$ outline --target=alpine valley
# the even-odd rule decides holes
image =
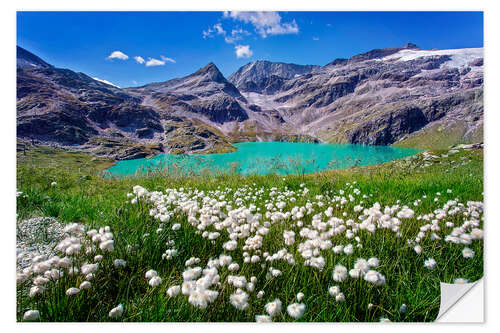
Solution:
[[[149,157],[159,153],[215,153],[235,151],[232,143],[248,141],[289,141],[392,145],[440,149],[463,143],[483,142],[483,49],[423,50],[412,43],[399,47],[373,50],[347,59],[336,59],[323,66],[290,64],[265,61],[250,62],[226,78],[212,62],[189,76],[132,88],[120,88],[67,69],[56,68],[23,48],[17,46],[17,131],[18,145],[44,144],[71,150],[80,150],[119,160]]]

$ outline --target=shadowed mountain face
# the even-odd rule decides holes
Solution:
[[[259,92],[274,85],[277,89],[286,79],[291,79],[304,74],[308,74],[315,70],[320,68],[320,66],[306,65],[300,65],[266,61],[256,61],[243,66],[234,73],[229,76],[228,80],[231,82],[242,91],[249,92]],[[267,90],[272,93],[275,90]]]
[[[185,77],[138,87],[122,89],[93,79],[84,74],[54,67],[33,54],[19,47],[17,51],[17,134],[18,138],[88,150],[120,159],[142,157],[161,152],[197,152],[232,151],[231,142],[261,140],[297,140],[371,144],[411,143],[425,147],[431,138],[450,145],[461,142],[482,142],[483,110],[482,96],[483,84],[483,72],[482,49],[435,50],[422,50],[412,43],[401,47],[374,50],[346,59],[337,59],[324,66],[300,65],[259,61],[247,64],[226,79],[213,62]]]
[[[226,80],[215,64],[209,63],[208,65],[200,69],[196,72],[186,77],[159,83],[153,83],[142,87],[125,89],[130,93],[144,99],[147,104],[160,110],[164,113],[179,116],[189,114],[193,117],[201,116],[206,117],[209,121],[220,124],[233,121],[243,121],[249,118],[246,112],[240,104],[246,104],[246,100],[235,86]]]

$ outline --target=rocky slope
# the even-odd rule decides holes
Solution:
[[[282,85],[285,80],[294,78],[304,74],[308,74],[320,68],[320,66],[291,64],[278,62],[262,61],[254,61],[242,67],[228,77],[228,80],[236,86],[240,91],[249,92],[259,92],[274,93]]]
[[[186,77],[146,85],[141,87],[123,89],[95,80],[84,74],[54,67],[26,50],[18,47],[17,72],[17,135],[19,139],[73,147],[120,159],[150,156],[162,152],[182,153],[197,152],[226,152],[234,150],[230,143],[241,141],[270,140],[378,144],[395,144],[425,147],[482,141],[483,115],[483,49],[433,50],[422,50],[412,43],[402,47],[374,50],[346,59],[337,59],[324,66],[300,65],[258,61],[247,64],[226,79],[213,62]]]
[[[150,156],[160,152],[178,151],[182,149],[186,151],[212,151],[214,146],[220,151],[233,149],[230,143],[223,135],[204,135],[205,131],[218,131],[204,124],[193,124],[189,119],[169,116],[150,106],[142,105],[142,99],[114,86],[95,80],[82,73],[76,73],[70,70],[55,68],[22,48],[18,47],[17,86],[17,137],[22,140],[40,141],[46,144],[69,146],[90,151],[118,159],[126,159]],[[176,138],[170,139],[166,134],[164,125],[171,121],[178,120],[191,124],[192,136],[197,138],[196,150],[188,144],[184,147]]]

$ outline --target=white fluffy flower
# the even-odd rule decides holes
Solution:
[[[236,249],[237,245],[237,242],[235,240],[231,240],[223,244],[223,248],[228,251],[232,251]]]
[[[469,259],[474,257],[475,253],[473,250],[467,247],[463,249],[462,252],[463,257]]]
[[[158,274],[155,270],[151,269],[149,270],[145,273],[145,278],[147,279],[151,279],[153,277],[158,276]]]
[[[23,316],[23,320],[28,321],[34,321],[39,319],[40,315],[38,310],[29,310],[25,312]]]
[[[78,294],[80,291],[80,289],[73,287],[70,288],[66,290],[66,295],[68,295],[69,296]]]
[[[91,286],[91,282],[87,281],[85,281],[81,283],[79,287],[79,289],[89,289]]]
[[[115,319],[120,318],[122,316],[123,312],[123,306],[124,305],[120,304],[118,306],[110,310],[109,315],[110,318]]]
[[[114,266],[117,267],[126,267],[126,261],[122,259],[115,259],[113,262]]]
[[[281,312],[282,303],[281,302],[279,299],[275,299],[275,300],[266,304],[265,307],[266,312],[272,317]]]
[[[340,288],[337,286],[331,286],[329,289],[329,294],[334,297],[338,295],[340,292]]]
[[[287,307],[287,311],[290,316],[297,319],[303,316],[303,315],[305,311],[305,304],[303,303],[292,303],[294,304],[291,304]]]
[[[258,323],[263,323],[272,322],[272,317],[267,315],[256,315],[255,317],[255,321]]]
[[[359,279],[362,274],[362,271],[360,269],[356,268],[349,270],[349,275],[353,278],[357,279],[358,277]]]
[[[374,257],[373,257],[368,260],[368,265],[371,267],[377,267],[379,266],[379,262],[378,258]]]
[[[339,282],[340,282],[344,281],[347,277],[347,269],[345,266],[341,265],[336,265],[334,269],[333,276],[334,281]]]
[[[83,264],[81,268],[81,272],[84,276],[85,275],[96,272],[98,268],[98,265],[96,264]]]
[[[248,307],[248,295],[246,292],[239,290],[240,291],[230,295],[230,301],[232,305],[236,308],[240,310],[246,310]]]
[[[39,294],[42,294],[45,290],[45,288],[41,286],[34,286],[30,288],[29,295],[31,297],[33,297]]]
[[[161,277],[157,276],[152,277],[149,281],[149,285],[152,287],[156,287],[160,285],[162,281]]]
[[[424,266],[430,270],[433,270],[434,269],[436,265],[436,261],[432,258],[430,258],[426,260],[425,259]]]
[[[354,266],[354,268],[359,270],[364,273],[368,271],[371,265],[369,265],[368,261],[362,258],[358,258],[355,263]]]
[[[173,285],[175,286],[171,286],[167,291],[167,295],[170,297],[174,297],[178,295],[180,291],[180,286],[178,285]]]
[[[296,297],[297,297],[297,299],[299,302],[303,299],[305,295],[301,292],[299,292]]]
[[[239,270],[239,265],[236,263],[232,263],[228,266],[228,270],[232,272]]]

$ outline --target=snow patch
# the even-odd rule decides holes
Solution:
[[[121,88],[120,87],[114,84],[109,81],[97,78],[98,77],[93,77],[93,79],[99,82],[107,84],[113,86],[117,88]]]
[[[483,57],[483,48],[466,48],[464,49],[434,50],[402,50],[396,53],[382,58],[377,60],[384,61],[396,59],[399,61],[408,61],[423,57],[434,56],[438,56],[449,55],[452,59],[442,64],[441,67],[453,67],[457,68],[468,65],[474,59]]]

